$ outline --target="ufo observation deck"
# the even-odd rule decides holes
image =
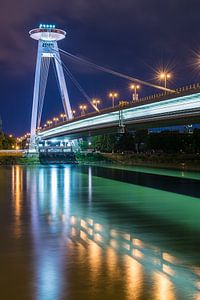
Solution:
[[[40,40],[45,41],[58,41],[64,39],[66,35],[66,33],[64,30],[58,29],[55,28],[55,25],[40,25],[39,28],[33,29],[29,32],[31,38],[38,41]]]

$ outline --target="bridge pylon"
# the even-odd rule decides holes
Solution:
[[[42,112],[47,81],[49,69],[50,61],[54,59],[56,75],[58,80],[61,97],[65,114],[68,120],[73,118],[67,87],[66,84],[59,51],[57,43],[60,40],[64,39],[67,33],[63,30],[55,28],[55,25],[45,25],[41,24],[38,28],[34,29],[29,32],[31,38],[38,41],[38,46],[34,85],[33,100],[32,108],[31,127],[30,145],[29,149],[34,152],[37,148],[37,130],[40,126]]]

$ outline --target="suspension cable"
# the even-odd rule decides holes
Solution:
[[[63,62],[64,61],[59,60],[56,56],[55,58],[58,62],[63,68],[67,75],[71,80],[77,88],[82,94],[94,109],[98,112],[99,112],[99,109],[92,103],[91,99],[75,78],[67,67]]]
[[[100,66],[94,63],[79,57],[74,55],[59,48],[60,51],[65,55],[76,61],[86,64],[93,68],[95,68],[101,71],[111,74],[115,76],[139,83],[144,85],[148,86],[165,91],[172,93],[173,93],[176,91],[174,90],[150,83],[133,77],[116,71],[111,70],[111,69]]]

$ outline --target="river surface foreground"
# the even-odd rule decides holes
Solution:
[[[0,167],[0,222],[1,226],[0,243],[0,299],[5,300],[80,300],[136,300],[140,299],[149,300],[160,300],[191,299],[200,300],[200,174],[190,172],[163,170],[135,167],[124,168],[115,166],[83,166],[79,165],[51,166],[16,166]]]

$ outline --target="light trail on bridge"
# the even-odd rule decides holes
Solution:
[[[141,104],[141,105],[129,108],[121,109],[122,116],[124,125],[133,124],[141,124],[145,122],[151,122],[159,119],[163,119],[168,120],[169,124],[170,124],[172,117],[178,118],[179,117],[187,117],[190,112],[193,116],[200,115],[200,93],[195,93],[197,94],[188,95],[161,101],[148,104]],[[38,133],[38,136],[42,139],[49,139],[54,137],[80,135],[85,132],[90,132],[94,131],[98,129],[105,128],[117,127],[119,123],[119,110],[115,110],[107,113],[103,113],[86,118],[75,119],[72,121],[56,126],[56,127],[44,130]]]

